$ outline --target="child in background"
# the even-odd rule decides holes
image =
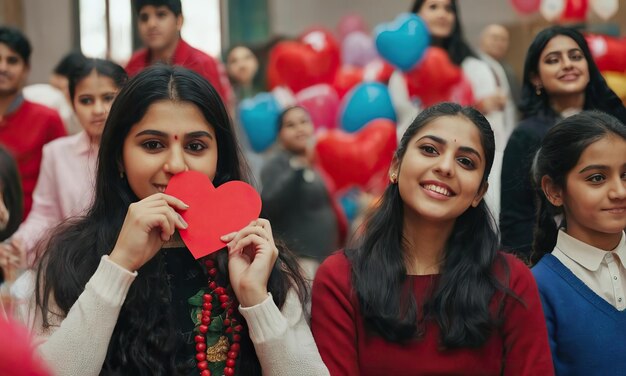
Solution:
[[[127,75],[122,67],[110,61],[98,59],[84,59],[81,65],[77,66],[69,78],[68,88],[73,108],[83,130],[77,134],[57,139],[44,146],[42,161],[36,187],[33,193],[33,206],[30,214],[13,236],[10,244],[0,245],[0,254],[10,252],[16,254],[26,254],[28,262],[31,266],[36,259],[35,245],[51,229],[69,217],[85,214],[93,199],[97,157],[101,137],[110,108],[118,92],[126,81]]]
[[[535,183],[542,188],[533,248],[533,261],[539,261],[533,270],[539,289],[546,318],[556,375],[612,375],[623,374],[626,367],[626,266],[626,237],[624,233],[626,226],[626,126],[612,116],[598,112],[582,112],[560,122],[547,133],[537,154],[534,170]]]

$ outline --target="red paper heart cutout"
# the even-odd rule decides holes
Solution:
[[[316,159],[320,166],[332,179],[338,191],[353,185],[357,185],[369,191],[376,191],[387,183],[387,174],[397,144],[396,127],[392,121],[385,119],[376,119],[371,121],[356,133],[349,133],[336,129],[320,134],[315,147],[316,151]]]
[[[196,171],[188,171],[173,176],[170,180],[165,193],[181,200],[190,206],[187,210],[180,211],[181,216],[189,224],[188,228],[179,230],[182,240],[196,259],[200,258],[222,249],[226,244],[219,239],[224,235],[241,229],[259,217],[261,209],[261,199],[255,188],[245,182],[237,181],[230,181],[215,188],[208,176]]]

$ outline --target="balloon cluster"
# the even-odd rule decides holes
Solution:
[[[626,102],[626,38],[619,39],[603,35],[586,34],[585,37],[597,66],[605,78],[608,84],[616,93],[620,97],[625,104]]]
[[[609,19],[617,13],[619,6],[619,0],[510,0],[512,6],[519,14],[531,14],[539,11],[544,18],[549,21],[572,21],[577,22],[585,20],[588,12],[589,6],[600,17],[605,20]]]

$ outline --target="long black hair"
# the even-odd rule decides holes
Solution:
[[[103,133],[99,153],[94,202],[85,217],[70,222],[55,231],[40,262],[37,274],[36,302],[42,311],[45,325],[49,325],[48,317],[55,314],[51,297],[65,317],[97,268],[101,257],[112,250],[130,204],[139,200],[125,179],[120,177],[119,171],[123,164],[122,155],[123,142],[134,124],[140,121],[150,106],[159,101],[171,101],[191,103],[201,111],[208,123],[214,127],[218,144],[218,158],[214,186],[233,180],[248,180],[249,172],[241,153],[227,112],[217,92],[204,78],[186,68],[156,65],[143,71],[125,85],[113,103]],[[160,252],[140,269],[138,275],[129,290],[110,341],[103,367],[103,374],[169,375],[178,373],[174,358],[178,346],[170,313],[168,278],[159,260]],[[267,285],[278,307],[282,307],[289,289],[295,288],[303,302],[307,293],[305,282],[301,276],[294,257],[282,248]],[[242,375],[261,375],[261,369],[249,337],[243,334],[237,372]],[[223,250],[216,255],[219,272],[228,281],[227,253]]]
[[[567,176],[577,163],[581,155],[587,147],[599,140],[610,135],[615,135],[626,140],[626,126],[613,116],[597,111],[584,111],[561,121],[549,130],[544,138],[535,158],[532,171],[533,180],[536,187],[537,215],[532,249],[531,260],[533,264],[537,263],[546,253],[550,253],[556,245],[558,234],[558,229],[566,225],[565,216],[559,224],[555,220],[555,216],[564,214],[561,208],[553,206],[547,199],[541,188],[541,181],[544,176],[548,176],[557,187],[566,190],[566,182]]]
[[[489,304],[497,291],[508,291],[504,283],[496,278],[493,270],[496,260],[503,261],[503,257],[497,253],[498,238],[493,219],[485,203],[483,199],[475,208],[471,206],[456,220],[452,234],[447,241],[440,279],[432,296],[424,306],[424,317],[435,319],[441,330],[441,342],[447,348],[476,347],[484,344],[498,321],[489,310]],[[365,221],[363,234],[356,249],[345,252],[352,264],[352,281],[366,325],[377,334],[391,342],[403,342],[422,335],[418,327],[419,308],[407,277],[406,258],[403,235],[403,205],[397,184],[390,184],[386,189],[377,207]],[[441,116],[460,116],[468,119],[479,129],[486,162],[482,185],[486,184],[493,162],[495,150],[494,135],[489,123],[477,110],[452,103],[440,103],[421,112],[405,132],[394,157],[400,164],[411,140],[420,129]],[[509,271],[503,262],[505,274]]]
[[[456,0],[451,0],[451,4],[452,10],[455,16],[454,26],[451,34],[449,37],[442,40],[435,40],[434,37],[431,41],[431,45],[443,48],[447,51],[449,57],[455,65],[460,66],[465,58],[470,57],[476,57],[476,55],[469,46],[469,44],[465,41],[460,20],[460,16]],[[417,14],[421,9],[426,0],[415,0],[411,9],[411,12]]]
[[[15,159],[11,156],[5,148],[0,147],[0,193],[1,191],[4,204],[9,212],[10,217],[5,227],[0,230],[0,242],[8,239],[18,228],[23,219],[24,210],[23,203],[23,193],[21,183],[21,179]]]
[[[95,58],[83,58],[83,60],[75,65],[74,70],[68,73],[68,86],[70,97],[73,103],[78,83],[95,71],[98,75],[110,78],[118,89],[124,85],[128,78],[126,71],[120,66],[112,61]]]
[[[594,61],[587,43],[583,35],[575,29],[556,25],[545,29],[538,33],[529,47],[524,66],[520,108],[525,118],[541,114],[555,117],[556,115],[550,104],[549,97],[545,90],[541,91],[540,95],[536,95],[536,89],[532,82],[533,78],[539,74],[539,62],[541,54],[548,43],[555,37],[560,35],[568,37],[574,40],[581,50],[588,65],[589,81],[585,90],[585,100],[584,109],[602,111],[617,117],[621,122],[626,122],[626,109],[617,95],[609,88]]]

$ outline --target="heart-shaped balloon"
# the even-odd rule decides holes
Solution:
[[[563,14],[566,5],[565,0],[542,0],[540,6],[540,13],[545,19],[549,21],[553,21],[559,18]]]
[[[278,118],[281,112],[280,105],[270,93],[258,93],[255,97],[246,99],[241,102],[239,106],[239,115],[242,126],[245,132],[251,147],[256,152],[261,152],[265,150],[273,144],[277,138],[278,122]]]
[[[446,51],[438,47],[429,47],[426,52],[420,64],[414,69],[409,72],[405,73],[409,94],[412,97],[418,97],[424,107],[448,100],[451,89],[463,79],[461,68],[453,64]]]
[[[215,188],[207,175],[196,171],[188,171],[172,176],[164,193],[174,196],[189,205],[189,209],[179,212],[188,225],[188,229],[180,229],[179,232],[184,243],[196,259],[203,257],[224,248],[225,243],[220,240],[221,236],[242,229],[259,216],[261,209],[261,198],[255,188],[245,182],[237,181],[230,181]]]
[[[368,34],[360,31],[356,31],[347,35],[341,44],[341,50],[342,64],[351,65],[362,67],[379,57],[372,37]]]
[[[366,124],[371,121],[378,118],[384,118],[396,122],[396,116],[387,87],[381,83],[375,82],[367,82],[359,84],[355,87],[343,98],[340,110],[340,123],[343,130],[350,132],[354,132],[360,129]]]
[[[600,71],[608,71],[619,72],[626,71],[626,39],[619,40],[619,39],[603,35],[586,34],[585,37],[595,62]]]
[[[376,47],[380,56],[393,65],[404,71],[408,71],[416,66],[430,43],[430,37],[428,29],[424,21],[417,15],[410,13],[402,13],[392,22],[379,25],[375,28],[374,32]]]
[[[339,98],[334,88],[327,84],[318,84],[304,89],[296,94],[297,104],[306,109],[309,113],[316,130],[321,129],[331,129],[336,128],[337,118],[337,114],[339,106]]]
[[[338,45],[329,31],[322,29],[312,29],[301,36],[298,41],[286,41],[277,44],[270,53],[268,65],[268,79],[271,89],[277,85],[285,85],[295,92],[319,83],[331,83],[340,64],[340,53]]]
[[[513,7],[518,13],[523,14],[530,14],[538,11],[540,6],[541,0],[510,0]]]
[[[340,99],[344,97],[352,88],[363,81],[363,68],[347,65],[343,65],[337,72],[334,80],[333,85]]]
[[[575,21],[573,22],[583,21],[586,19],[588,7],[588,0],[566,0],[565,7],[561,15],[561,19],[565,21]]]
[[[396,127],[394,122],[387,119],[375,119],[356,133],[347,133],[337,129],[322,133],[318,137],[315,148],[317,162],[333,181],[335,186],[338,191],[348,187],[356,185],[368,190],[380,188],[381,184],[385,184],[387,173],[397,145]]]
[[[363,70],[363,81],[374,81],[383,83],[387,85],[391,76],[395,70],[392,66],[381,59],[376,59],[365,66]]]
[[[604,20],[607,20],[617,13],[619,7],[618,0],[591,0],[591,7],[598,16]]]

